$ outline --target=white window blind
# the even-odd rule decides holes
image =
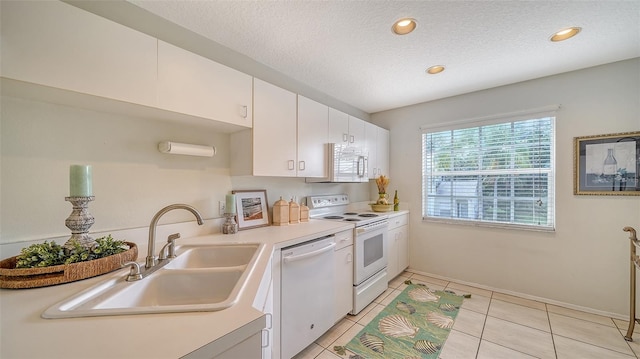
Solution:
[[[476,122],[465,127],[458,124],[450,129],[424,130],[422,143],[423,175],[423,218],[450,221],[461,221],[473,223],[546,230],[554,230],[554,151],[555,117],[545,114],[524,119],[520,116],[516,119],[496,121]]]

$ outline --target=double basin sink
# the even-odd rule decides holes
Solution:
[[[201,311],[213,311],[225,309],[236,303],[257,260],[264,245],[258,244],[231,244],[227,245],[183,245],[176,248],[177,257],[143,279],[127,283],[125,274],[110,278],[67,299],[52,306],[42,314],[42,318],[56,318],[156,313]]]

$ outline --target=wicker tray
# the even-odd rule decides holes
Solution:
[[[111,256],[89,261],[75,263],[67,265],[60,265],[38,268],[15,268],[17,259],[17,255],[0,261],[0,288],[17,289],[42,287],[66,283],[80,280],[96,276],[116,270],[121,268],[122,264],[128,261],[136,261],[138,254],[137,244],[130,242],[125,242],[131,249]]]
[[[371,207],[374,212],[387,212],[393,210],[394,204],[372,204],[374,203],[370,204]]]

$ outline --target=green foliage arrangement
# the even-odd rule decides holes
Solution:
[[[99,258],[106,257],[119,253],[123,252],[129,249],[129,248],[124,241],[115,240],[109,235],[107,236],[96,239],[98,245],[93,249],[93,253]]]
[[[31,268],[52,266],[62,264],[65,262],[65,256],[63,247],[55,243],[54,241],[50,242],[45,242],[41,244],[34,244],[26,248],[22,248],[20,255],[17,256],[16,268]]]
[[[89,249],[82,246],[76,242],[72,243],[73,248],[69,250],[53,242],[45,242],[41,244],[34,244],[21,250],[21,252],[17,257],[16,268],[29,268],[44,267],[64,264],[68,264],[92,260],[110,256],[119,253],[126,251],[128,248],[124,241],[114,240],[111,235],[96,239],[96,246]]]

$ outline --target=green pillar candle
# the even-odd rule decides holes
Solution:
[[[236,211],[236,199],[234,194],[227,194],[226,197],[225,213],[235,213]]]
[[[88,165],[71,165],[70,170],[70,197],[87,197],[92,196],[92,167]]]

